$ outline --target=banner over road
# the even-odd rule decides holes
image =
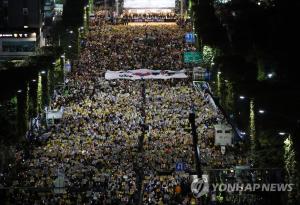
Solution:
[[[140,69],[138,70],[118,71],[107,71],[105,74],[105,79],[107,80],[124,79],[133,80],[152,79],[176,79],[185,78],[189,77],[185,74],[185,70],[176,71],[166,70],[156,70],[144,69]]]

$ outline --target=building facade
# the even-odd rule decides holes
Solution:
[[[43,0],[0,0],[0,57],[10,57],[27,56],[33,54],[40,45],[41,47],[41,39],[43,39],[42,33],[43,19]]]

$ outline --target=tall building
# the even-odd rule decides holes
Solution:
[[[27,56],[35,52],[37,47],[41,45],[42,34],[43,10],[43,0],[0,0],[0,57],[4,58],[9,57]]]
[[[44,0],[44,7],[43,11],[44,15],[44,21],[46,26],[50,26],[52,23],[54,19],[55,13],[55,4],[54,0]]]

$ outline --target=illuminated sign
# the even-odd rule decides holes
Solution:
[[[13,34],[0,34],[0,37],[13,37]]]
[[[125,0],[124,3],[124,8],[136,8],[143,9],[148,8],[146,9],[163,8],[175,8],[175,0]]]
[[[192,33],[186,33],[185,37],[185,41],[188,43],[195,43],[196,38],[195,40],[195,34],[191,32]]]
[[[0,32],[0,38],[36,38],[36,33],[11,33],[1,34]]]
[[[201,62],[203,59],[202,53],[198,52],[184,52],[184,62],[187,63],[201,63]]]

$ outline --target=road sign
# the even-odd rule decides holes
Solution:
[[[195,43],[196,39],[195,38],[195,34],[191,32],[190,33],[186,33],[185,38],[185,42],[188,43]]]
[[[208,70],[207,69],[204,75],[204,80],[206,81],[210,81],[211,79],[211,75],[212,75],[210,71]]]
[[[67,62],[66,60],[65,67],[65,72],[67,73],[71,71],[71,64],[69,60]]]
[[[195,67],[193,70],[194,81],[195,80],[200,81],[198,80],[205,81],[210,81],[211,77],[211,71],[210,73],[209,69],[199,67]]]
[[[177,162],[176,164],[175,171],[177,172],[181,172],[185,171],[186,167],[186,164],[183,162]]]
[[[184,55],[184,62],[187,63],[201,63],[201,62],[203,58],[202,54],[199,52],[185,52]]]

